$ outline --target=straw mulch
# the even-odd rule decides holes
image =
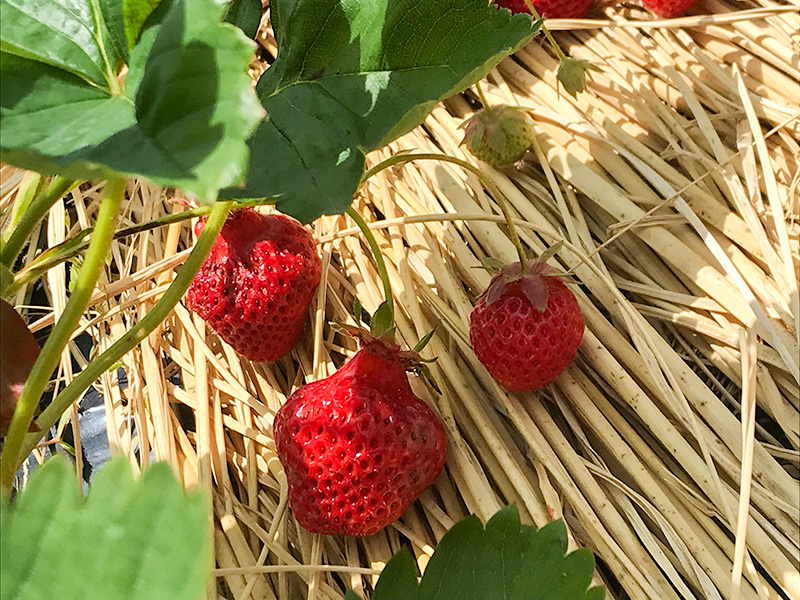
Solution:
[[[328,320],[347,321],[355,293],[370,312],[382,301],[380,281],[363,238],[346,217],[324,217],[312,225],[323,261],[323,279],[304,337],[291,355],[272,365],[245,362],[182,306],[142,345],[124,359],[125,384],[111,371],[97,384],[105,396],[110,447],[141,467],[151,453],[175,466],[187,484],[213,489],[217,585],[208,598],[241,599],[341,598],[348,587],[367,597],[382,566],[403,545],[411,547],[422,570],[446,529],[471,512],[485,520],[505,504],[515,504],[527,524],[565,518],[573,547],[588,545],[598,558],[598,580],[609,587],[609,599],[800,599],[800,395],[798,391],[800,160],[800,16],[796,5],[705,0],[693,12],[718,15],[646,27],[598,27],[598,23],[553,22],[553,29],[584,25],[556,37],[573,56],[590,60],[602,69],[576,100],[556,90],[554,51],[540,37],[499,66],[483,85],[490,100],[529,107],[538,125],[536,144],[519,168],[499,172],[475,161],[459,146],[461,121],[475,109],[472,91],[446,101],[418,128],[370,157],[372,165],[400,150],[443,153],[473,161],[505,196],[516,215],[523,240],[534,256],[561,239],[566,242],[551,264],[572,272],[587,328],[578,358],[556,383],[541,392],[508,394],[491,380],[468,346],[468,313],[490,276],[477,267],[484,256],[515,260],[497,205],[475,177],[454,165],[425,160],[390,169],[371,179],[353,204],[373,227],[387,260],[395,293],[399,336],[410,346],[436,324],[440,326],[424,355],[439,357],[433,372],[444,393],[437,397],[418,381],[414,388],[441,416],[449,437],[447,466],[437,481],[398,522],[366,540],[311,535],[297,526],[287,505],[285,480],[271,438],[271,420],[285,398],[304,382],[327,376],[355,351],[355,343],[328,328]],[[104,350],[153,304],[193,242],[186,222],[118,240],[83,327]],[[99,190],[85,187],[54,207],[40,234],[49,246],[90,225]],[[184,209],[160,189],[139,182],[130,186],[122,227]],[[65,305],[64,266],[49,271],[44,280],[54,310],[32,326],[43,329]],[[11,200],[18,175],[4,170],[3,205]],[[608,16],[645,19],[643,10],[613,8]],[[260,37],[263,52],[275,52],[267,26]],[[62,377],[71,379],[71,363],[65,355]],[[763,9],[754,15],[725,13]]]

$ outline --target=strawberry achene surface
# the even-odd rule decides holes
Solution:
[[[273,362],[290,351],[303,329],[308,308],[320,279],[321,261],[317,255],[313,238],[300,223],[284,215],[263,215],[250,208],[234,212],[228,218],[209,255],[187,291],[187,306],[202,317],[217,333],[241,355],[253,361]]]
[[[470,341],[477,357],[497,382],[511,390],[531,390],[547,386],[572,362],[583,335],[584,321],[574,295],[558,277],[543,275],[532,276],[542,289],[538,292],[546,299],[546,306],[543,312],[537,308],[523,289],[521,279],[505,283],[498,280],[503,277],[501,271],[486,290],[494,293],[482,295],[470,316]]]
[[[695,4],[697,0],[642,0],[643,5],[652,12],[658,16],[663,18],[667,18],[679,16],[688,10],[691,6]]]
[[[361,536],[373,534],[401,516],[412,502],[435,480],[445,462],[446,439],[443,427],[431,409],[412,393],[406,373],[406,368],[395,352],[378,340],[364,346],[357,354],[332,376],[306,385],[297,390],[278,411],[273,426],[277,452],[287,477],[290,503],[297,521],[309,532]]]
[[[540,16],[550,18],[582,18],[586,16],[592,4],[592,0],[532,0],[531,3]],[[508,9],[513,13],[531,13],[525,0],[495,0],[497,5]]]

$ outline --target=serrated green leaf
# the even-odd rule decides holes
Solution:
[[[181,187],[204,202],[216,199],[219,188],[242,181],[248,152],[245,142],[262,115],[246,72],[253,46],[237,29],[221,22],[223,7],[215,0],[176,0],[164,8],[162,19],[144,32],[141,42],[131,51],[125,90],[117,95],[110,83],[98,75],[100,67],[89,42],[119,37],[119,14],[108,7],[97,16],[105,35],[83,29],[73,44],[88,44],[88,53],[80,64],[69,46],[59,58],[23,50],[32,44],[24,27],[33,17],[20,9],[6,14],[5,7],[11,0],[0,0],[5,5],[0,30],[0,76],[4,82],[0,90],[0,148],[3,160],[22,167],[72,178],[92,179],[139,175],[159,184]],[[49,36],[36,37],[39,48],[51,47]],[[94,5],[102,0],[72,0],[75,5]],[[24,8],[37,7],[39,0],[16,2]],[[78,13],[85,22],[87,9]],[[108,27],[102,19],[111,19]]]
[[[0,51],[41,62],[61,69],[102,87],[108,87],[108,71],[101,42],[102,37],[96,26],[95,6],[87,0],[0,0],[0,12],[2,16],[0,23]]]
[[[127,62],[128,58],[128,47],[125,35],[125,26],[122,0],[97,0],[98,5],[102,16],[101,21],[103,29],[103,36],[105,47],[109,52],[110,55],[116,57],[111,67],[117,67],[116,61]],[[116,73],[116,68],[112,69]]]
[[[416,600],[418,587],[416,573],[416,565],[413,557],[407,549],[402,549],[390,559],[381,573],[373,595],[373,600]]]
[[[509,506],[502,509],[483,527],[475,516],[467,517],[452,527],[439,543],[418,586],[416,582],[416,566],[412,557],[405,550],[392,558],[382,573],[372,600],[529,600],[534,597],[538,600],[602,600],[606,593],[600,586],[588,589],[594,572],[594,561],[590,551],[583,549],[566,555],[567,537],[563,522],[555,521],[540,529],[521,525],[516,507]]]
[[[148,18],[159,5],[162,0],[122,0],[124,20],[124,33],[128,48],[133,48],[136,44],[140,33]]]
[[[307,222],[323,214],[343,212],[350,204],[364,167],[364,153],[380,147],[419,124],[439,100],[462,90],[486,74],[493,66],[532,37],[536,29],[528,16],[511,14],[478,0],[273,0],[271,7],[279,57],[258,82],[258,94],[269,116],[250,141],[251,155],[245,190],[226,190],[232,197],[277,197],[279,209]]]
[[[35,600],[52,597],[55,589],[60,600],[141,600],[157,598],[176,600],[195,600],[202,596],[211,566],[211,539],[208,517],[208,499],[200,492],[185,494],[166,464],[151,466],[140,481],[134,481],[128,461],[124,458],[113,459],[95,476],[86,502],[80,500],[74,474],[65,460],[56,456],[35,472],[14,507],[0,499],[0,509],[3,534],[0,538],[0,597],[10,600]]]
[[[262,15],[262,7],[261,0],[232,0],[230,3],[225,15],[226,22],[230,23],[240,28],[248,38],[252,39],[256,36]]]

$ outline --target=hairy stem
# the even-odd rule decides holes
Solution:
[[[44,217],[55,202],[79,184],[80,182],[66,179],[61,177],[56,177],[44,191],[39,194],[32,200],[27,208],[20,216],[19,220],[0,251],[0,263],[10,268],[23,248],[28,237],[33,229]]]
[[[35,422],[41,432],[27,436],[20,455],[24,458],[36,445],[43,435],[47,431],[57,422],[61,415],[74,401],[79,399],[86,389],[106,371],[119,361],[123,356],[146,338],[169,314],[182,297],[207,257],[230,211],[237,204],[232,201],[218,201],[212,209],[204,228],[193,249],[172,283],[161,298],[145,316],[139,321],[121,338],[88,365],[53,401]]]
[[[503,195],[493,182],[481,171],[471,164],[461,159],[451,156],[433,153],[408,153],[395,155],[370,168],[362,178],[361,187],[371,177],[383,170],[395,165],[416,160],[435,160],[455,164],[473,173],[496,200],[503,214],[508,229],[509,237],[515,247],[519,258],[522,275],[527,274],[527,257],[523,246],[519,237],[510,212]]]
[[[563,51],[560,46],[544,23],[544,21],[532,4],[531,0],[524,0],[530,12],[533,16],[535,18],[542,21],[541,28],[545,36],[551,44],[560,60],[563,60],[567,58],[566,54]]]
[[[476,82],[475,85],[480,100],[484,108],[487,112],[491,114],[492,110],[488,101],[480,84],[480,82]]]
[[[364,220],[357,211],[351,207],[345,212],[354,220],[365,237],[376,261],[377,268],[383,285],[385,300],[389,305],[393,316],[394,312],[392,291],[387,268],[379,247],[374,235]]]
[[[125,192],[125,179],[108,180],[104,189],[94,233],[83,264],[78,272],[73,290],[65,308],[50,334],[26,381],[11,421],[0,463],[0,484],[6,496],[10,493],[15,472],[20,460],[20,450],[34,413],[35,409],[52,373],[58,365],[62,352],[75,330],[81,316],[85,311],[102,269],[109,250]]]

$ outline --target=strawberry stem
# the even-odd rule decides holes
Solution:
[[[345,211],[354,220],[365,237],[372,253],[375,259],[377,268],[383,285],[385,301],[389,307],[392,324],[394,321],[393,316],[394,312],[392,291],[387,268],[378,244],[374,235],[365,221],[357,211],[352,206]]]
[[[544,23],[544,19],[540,15],[533,5],[531,0],[524,0],[534,18],[538,20],[542,21],[541,28],[545,36],[551,44],[560,60],[566,60],[568,57],[563,51],[560,46]]]
[[[26,381],[11,421],[0,463],[0,483],[6,497],[10,494],[16,469],[25,456],[20,451],[39,400],[61,358],[62,354],[89,302],[90,297],[102,270],[112,242],[113,233],[120,215],[120,210],[125,193],[125,179],[114,179],[107,182],[102,195],[96,226],[83,264],[78,272],[73,289],[66,306],[47,339]],[[64,181],[65,188],[71,182]],[[47,431],[49,427],[41,430]]]
[[[4,242],[0,255],[0,263],[10,268],[13,264],[26,242],[28,237],[33,229],[44,217],[54,203],[79,184],[80,181],[69,180],[62,177],[55,177],[48,187],[36,195],[19,217],[16,225],[8,238]]]
[[[485,95],[481,85],[479,81],[474,84],[478,93],[479,98],[484,109],[487,113],[491,113],[492,109]]]
[[[435,160],[455,164],[467,170],[476,176],[482,184],[496,200],[500,208],[508,228],[509,236],[518,254],[522,275],[528,274],[527,264],[527,258],[503,195],[494,183],[481,171],[471,164],[461,159],[446,155],[431,153],[405,153],[392,156],[368,170],[362,178],[361,187],[371,177],[383,170],[395,165],[416,160]]]
[[[170,286],[161,298],[146,315],[108,349],[89,363],[87,367],[63,390],[43,412],[36,421],[39,431],[26,437],[20,450],[16,452],[9,452],[8,439],[0,461],[3,467],[2,480],[4,491],[10,490],[11,483],[18,464],[30,453],[44,434],[56,423],[67,408],[99,377],[106,371],[114,366],[124,355],[147,337],[168,315],[184,294],[208,255],[230,211],[237,204],[232,201],[218,201],[214,204],[205,226],[192,251]],[[98,233],[97,228],[93,236],[93,243]],[[87,263],[92,246],[87,254]],[[98,228],[101,222],[98,217]]]
[[[48,270],[78,255],[89,245],[93,227],[88,227],[41,253],[29,264],[15,274],[13,282],[6,291],[5,295],[10,295],[16,292],[22,286],[39,277]],[[212,206],[201,206],[176,213],[170,214],[125,228],[116,231],[113,236],[115,240],[130,236],[164,226],[209,214],[212,210]],[[274,204],[275,200],[267,201],[243,201],[235,203],[237,207],[256,206]]]

